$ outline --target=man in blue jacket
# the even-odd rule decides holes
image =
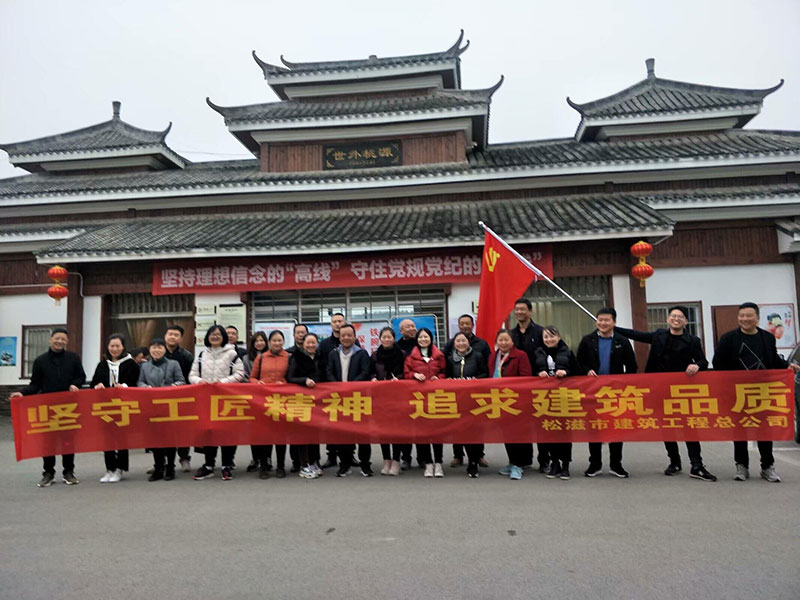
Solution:
[[[344,323],[339,330],[339,347],[330,351],[326,364],[327,372],[327,381],[332,382],[368,381],[370,377],[370,360],[368,352],[357,345],[354,325]],[[337,477],[345,477],[351,473],[352,456],[355,449],[355,444],[338,445],[337,451],[340,461],[339,469],[336,474]],[[371,454],[371,446],[367,444],[358,444],[358,457],[363,477],[370,477],[374,475],[370,464]]]
[[[668,328],[658,329],[654,332],[642,332],[615,326],[615,332],[630,339],[652,345],[650,351],[645,369],[645,373],[668,372],[683,372],[690,378],[700,371],[708,369],[708,362],[705,357],[700,339],[690,334],[686,329],[688,322],[688,309],[684,306],[678,305],[669,308],[667,320]],[[685,441],[691,465],[690,477],[711,482],[718,479],[708,471],[703,464],[701,453],[701,445],[699,441]],[[664,472],[669,477],[682,471],[681,459],[677,441],[664,441],[670,463]]]

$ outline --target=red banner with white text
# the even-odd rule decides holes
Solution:
[[[770,371],[704,372],[690,378],[681,373],[648,374],[557,379],[537,377],[419,382],[411,380],[320,384],[311,389],[293,385],[211,384],[164,388],[118,388],[36,395],[12,399],[12,414],[17,460],[47,455],[131,448],[216,445],[338,443],[479,443],[522,442],[790,440],[794,432],[794,382],[790,370]]]

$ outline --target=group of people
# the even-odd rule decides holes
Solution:
[[[651,344],[645,372],[683,372],[688,378],[709,367],[700,340],[687,331],[688,311],[684,306],[670,307],[665,327],[649,333],[616,326],[616,310],[606,306],[596,313],[596,329],[581,339],[576,354],[567,346],[556,326],[541,326],[532,321],[532,303],[524,297],[514,302],[515,328],[498,330],[492,345],[474,335],[474,320],[468,313],[458,318],[458,333],[439,350],[432,332],[405,318],[400,324],[400,340],[388,325],[379,332],[380,345],[371,355],[359,346],[354,329],[340,312],[331,316],[331,335],[321,340],[303,324],[294,326],[294,344],[287,349],[281,331],[255,332],[245,347],[239,345],[236,327],[211,326],[204,337],[204,349],[195,356],[181,345],[184,332],[178,324],[167,327],[164,337],[151,340],[145,359],[136,359],[126,350],[125,337],[114,333],[106,340],[106,356],[97,366],[89,386],[96,388],[119,386],[159,387],[189,384],[248,382],[266,384],[289,383],[311,388],[320,382],[413,379],[421,382],[442,379],[500,378],[533,376],[563,378],[578,375],[596,376],[637,372],[637,362],[630,340]],[[715,370],[800,369],[800,365],[790,365],[777,353],[774,335],[758,327],[759,307],[748,301],[738,308],[738,327],[721,337],[712,362]],[[60,327],[52,331],[49,350],[35,359],[30,384],[11,396],[78,390],[87,380],[79,356],[66,350],[69,333]],[[370,444],[327,444],[326,461],[322,464],[319,444],[290,446],[291,471],[306,479],[318,478],[327,468],[336,468],[336,477],[347,477],[357,465],[363,477],[372,477]],[[570,480],[572,443],[538,443],[536,457],[539,471],[551,479]],[[191,473],[190,448],[151,448],[154,460],[149,481],[175,479],[177,456],[181,470]],[[275,467],[272,463],[272,445],[252,445],[248,472],[258,471],[259,478],[286,477],[286,445],[275,445]],[[498,471],[513,480],[522,479],[524,469],[535,465],[533,443],[504,444],[509,463]],[[411,468],[412,445],[382,443],[382,475],[395,476]],[[451,468],[465,465],[468,477],[478,478],[480,467],[487,467],[483,444],[455,444]],[[425,477],[444,477],[444,444],[417,443],[416,457]],[[120,482],[129,465],[128,450],[108,450],[104,454],[106,472],[99,481],[106,483]],[[705,481],[717,481],[703,464],[700,442],[686,442],[691,477]],[[760,441],[761,477],[770,482],[781,481],[773,465],[772,442]],[[610,442],[608,474],[621,478],[630,477],[622,464],[623,442]],[[748,442],[735,441],[736,481],[749,479]],[[218,447],[202,447],[204,462],[194,473],[194,480],[213,478]],[[222,480],[233,479],[237,446],[222,446],[220,456]],[[602,473],[602,443],[589,443],[588,478]],[[673,476],[683,471],[677,442],[665,442],[669,462],[664,475]],[[40,488],[53,484],[56,456],[44,457]],[[63,483],[75,485],[74,455],[62,456]]]

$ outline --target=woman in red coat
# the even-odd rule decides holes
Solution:
[[[496,336],[496,349],[491,355],[489,362],[489,367],[492,378],[532,376],[532,372],[529,359],[525,352],[515,347],[509,330],[501,329]],[[509,462],[507,466],[500,470],[501,474],[508,475],[513,480],[521,479],[524,460],[521,456],[520,450],[525,448],[529,444],[505,444]]]
[[[405,360],[404,369],[404,375],[406,379],[415,379],[421,382],[428,381],[434,381],[445,376],[446,361],[444,355],[433,343],[433,334],[428,328],[422,328],[417,332],[416,344]],[[417,444],[417,456],[419,461],[425,465],[424,477],[444,477],[444,472],[442,467],[443,457],[443,444]]]

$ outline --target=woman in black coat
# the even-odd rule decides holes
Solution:
[[[446,376],[450,379],[465,379],[488,378],[488,372],[487,358],[472,348],[469,340],[464,333],[459,332],[453,339],[453,350],[445,356],[446,364]],[[477,478],[479,462],[484,453],[484,444],[465,444],[464,448],[468,458],[467,475],[471,478]]]
[[[127,351],[125,345],[125,338],[120,334],[115,333],[108,337],[106,343],[106,360],[102,360],[97,366],[90,384],[93,389],[102,389],[106,387],[136,387],[139,379],[140,367]],[[122,478],[122,473],[129,469],[129,453],[127,449],[121,450],[110,450],[104,452],[106,472],[99,482],[119,482]]]
[[[308,333],[304,339],[302,346],[290,354],[286,379],[287,383],[299,385],[304,387],[313,388],[319,382],[323,381],[322,372],[322,365],[318,351],[319,342],[316,334]],[[301,467],[298,476],[308,479],[313,479],[321,476],[323,472],[319,464],[320,452],[318,444],[304,444],[297,447],[297,455]]]
[[[561,378],[578,374],[577,361],[573,353],[561,338],[559,330],[553,325],[543,328],[543,346],[537,347],[534,353],[535,362],[533,371],[541,377],[554,377]],[[544,475],[549,479],[559,478],[563,480],[570,480],[569,465],[571,461],[572,443],[552,443],[547,445],[552,458],[550,466]]]
[[[380,332],[380,346],[373,353],[370,358],[370,364],[372,381],[398,380],[404,378],[404,370],[405,354],[396,343],[395,333],[392,327],[386,326]],[[382,443],[381,447],[384,463],[381,473],[383,475],[398,476],[401,470],[401,457],[404,453],[410,454],[411,444],[394,444]]]

